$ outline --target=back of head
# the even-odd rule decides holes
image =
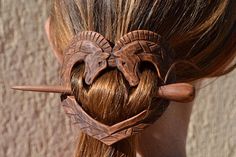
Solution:
[[[236,5],[232,0],[215,1],[195,0],[184,0],[180,1],[164,0],[154,0],[148,1],[135,0],[53,0],[52,5],[50,28],[50,34],[54,47],[62,54],[69,42],[76,33],[89,30],[98,32],[112,43],[114,43],[127,33],[134,30],[148,30],[159,33],[164,38],[165,38],[176,52],[176,60],[184,59],[192,62],[202,70],[201,74],[189,66],[176,66],[177,81],[195,80],[202,77],[219,75],[224,73],[230,68],[226,65],[235,55],[234,50],[236,41],[229,42],[234,32],[234,27],[236,15],[232,14],[233,9]],[[77,101],[81,104],[85,111],[95,119],[105,124],[110,125],[120,122],[137,114],[148,107],[156,106],[157,117],[161,115],[167,107],[167,103],[160,103],[158,99],[154,98],[160,84],[159,79],[154,68],[148,64],[142,64],[139,66],[141,70],[139,84],[135,87],[129,86],[121,72],[116,69],[107,69],[89,86],[84,83],[83,79],[83,75],[85,69],[83,64],[79,64],[73,67],[71,78],[71,86]],[[121,141],[111,146],[108,146],[82,133],[78,146],[76,156],[79,157],[88,157],[92,156],[105,157],[121,157],[135,157],[135,136]]]

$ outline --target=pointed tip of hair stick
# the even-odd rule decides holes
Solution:
[[[39,92],[54,93],[66,93],[70,94],[71,93],[71,89],[67,87],[59,86],[50,86],[42,85],[40,86],[15,86],[11,87],[11,89],[18,90],[26,91]]]

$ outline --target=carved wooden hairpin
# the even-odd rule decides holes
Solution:
[[[72,68],[78,63],[85,63],[85,69],[84,76],[86,84],[91,85],[103,70],[109,67],[112,68],[117,68],[123,74],[130,86],[136,86],[139,82],[139,66],[141,62],[148,62],[155,66],[158,77],[162,80],[163,76],[165,76],[169,68],[173,62],[172,57],[174,53],[167,48],[159,35],[153,32],[145,30],[136,30],[138,31],[133,31],[125,35],[117,42],[113,48],[111,46],[109,42],[100,34],[96,32],[88,31],[78,33],[72,40],[70,44],[64,53],[62,68],[62,86],[16,86],[12,89],[30,91],[61,93],[68,96],[62,100],[62,104],[66,112],[73,121],[78,124],[81,130],[85,133],[99,140],[108,145],[111,145],[138,132],[151,124],[144,121],[149,113],[149,109],[145,110],[137,115],[112,126],[108,126],[97,121],[88,115],[76,101],[72,94],[70,86],[70,81]],[[192,85],[185,83],[173,83],[175,78],[171,78],[171,81],[167,82],[167,84],[160,87],[156,97],[179,102],[189,102],[193,100],[194,96],[194,88]]]

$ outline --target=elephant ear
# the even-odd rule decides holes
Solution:
[[[157,72],[157,74],[163,81],[163,78],[167,72],[169,67],[172,62],[171,57],[168,53],[174,53],[172,52],[168,52],[165,47],[162,43],[161,36],[153,32],[145,30],[136,30],[138,31],[133,31],[123,36],[116,44],[114,48],[113,55],[116,56],[116,61],[117,67],[123,74],[131,86],[136,86],[139,82],[139,70],[138,65],[139,67],[140,62],[145,61],[149,62],[153,64]]]
[[[70,43],[70,44],[64,53],[64,56],[62,68],[62,79],[64,85],[66,86],[70,86],[71,71],[75,64],[84,62],[85,64],[85,71],[84,73],[85,83],[89,85],[91,84],[99,73],[108,66],[106,58],[107,59],[110,55],[112,49],[108,41],[100,34],[95,32],[89,31],[85,31],[80,33],[79,33],[74,37]]]

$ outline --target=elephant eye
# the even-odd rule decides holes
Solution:
[[[127,63],[123,61],[122,60],[121,64],[124,65]]]

